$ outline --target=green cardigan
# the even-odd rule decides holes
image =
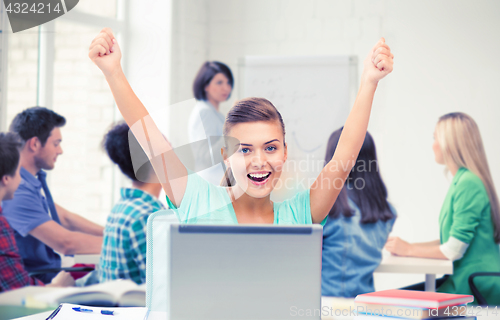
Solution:
[[[453,262],[454,272],[437,290],[443,292],[462,294],[472,294],[468,282],[469,275],[476,272],[500,272],[500,254],[499,245],[494,242],[494,230],[491,218],[490,203],[487,192],[480,178],[466,168],[460,168],[454,177],[442,207],[439,218],[440,230],[440,244],[447,242],[450,236],[470,245],[462,258]],[[478,277],[473,281],[487,301],[489,305],[500,305],[500,277]]]

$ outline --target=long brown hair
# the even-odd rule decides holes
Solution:
[[[339,218],[341,214],[345,217],[350,217],[354,215],[354,211],[349,204],[348,199],[352,200],[360,210],[361,216],[360,223],[374,223],[380,220],[385,221],[395,218],[387,200],[388,195],[386,187],[380,175],[374,140],[371,135],[367,132],[362,147],[356,160],[356,162],[350,173],[348,178],[340,192],[335,203],[329,212],[329,216],[334,219]],[[343,129],[343,127],[331,133],[327,146],[325,158],[325,165],[331,160],[335,152]],[[356,186],[359,179],[364,183],[361,187]]]
[[[232,108],[229,111],[224,122],[223,131],[224,136],[229,136],[229,133],[236,124],[242,123],[264,121],[279,121],[283,132],[283,136],[285,136],[285,126],[281,115],[274,105],[268,100],[264,98],[251,97],[236,101]],[[220,185],[226,187],[230,187],[236,184],[231,168],[227,168]]]
[[[496,243],[500,243],[500,208],[498,198],[490,171],[478,126],[474,120],[468,114],[457,112],[443,115],[439,120],[436,129],[437,139],[442,152],[445,163],[454,163],[458,168],[463,167],[468,169],[481,179],[485,187],[490,201],[491,217],[494,227],[494,238]]]

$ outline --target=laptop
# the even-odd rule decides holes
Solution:
[[[233,319],[320,319],[321,295],[322,227],[318,225],[298,226],[252,225],[234,225],[226,226],[169,224],[167,228],[167,255],[166,308],[170,320],[193,319]]]

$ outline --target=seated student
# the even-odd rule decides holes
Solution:
[[[129,135],[129,126],[123,122],[114,126],[104,137],[103,145],[109,157],[132,182],[132,188],[121,188],[121,199],[116,203],[108,217],[105,228],[99,268],[101,282],[118,279],[130,279],[139,284],[145,283],[146,273],[146,237],[147,219],[151,213],[166,209],[158,199],[162,187],[158,182],[155,174],[147,157],[132,134]],[[145,164],[135,173],[130,152],[129,137],[134,151],[134,157],[143,157]]]
[[[17,244],[27,270],[34,271],[44,269],[61,267],[61,258],[55,251],[65,254],[72,254],[99,253],[101,248],[103,227],[89,221],[61,207],[54,203],[46,182],[46,170],[53,170],[56,159],[62,153],[61,142],[62,138],[60,129],[65,123],[65,118],[50,110],[42,107],[32,107],[16,115],[11,124],[10,130],[17,133],[25,143],[21,151],[20,165],[21,183],[12,200],[3,202],[4,215],[14,230]],[[45,283],[49,283],[56,273],[47,273],[35,276]]]
[[[322,296],[355,297],[356,295],[374,291],[373,273],[380,263],[382,258],[381,253],[394,224],[396,213],[393,207],[387,202],[387,190],[378,171],[378,163],[375,146],[372,136],[367,131],[366,136],[355,164],[335,203],[330,211],[327,222],[323,229],[322,282]],[[332,133],[328,142],[325,160],[327,164],[331,160],[337,147],[343,128]]]
[[[13,231],[5,218],[2,214],[2,208],[0,205],[0,292],[6,291],[30,285],[44,286],[43,282],[29,275],[25,268],[17,247]],[[8,200],[13,198],[15,192],[21,181],[19,159],[19,149],[23,146],[17,135],[13,133],[0,133],[0,200]],[[58,275],[54,277],[48,286],[70,286],[74,285],[74,281],[70,274],[62,270]]]
[[[397,237],[390,237],[386,245],[386,249],[396,255],[453,260],[453,274],[436,280],[436,291],[461,294],[472,294],[468,281],[470,274],[478,272],[500,272],[500,210],[498,198],[492,179],[478,126],[472,118],[466,114],[458,112],[444,115],[439,120],[435,128],[433,149],[436,163],[443,165],[454,176],[439,215],[440,239],[424,243],[409,243]],[[500,305],[500,278],[483,276],[473,280],[489,305]],[[424,290],[423,283],[406,288],[414,290]]]

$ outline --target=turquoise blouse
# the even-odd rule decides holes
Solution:
[[[173,209],[181,223],[194,224],[238,224],[235,212],[230,198],[225,187],[215,186],[209,183],[195,173],[188,174],[188,181],[184,195],[181,204],[178,208],[167,198],[168,205]],[[310,198],[309,189],[296,194],[293,198],[280,202],[274,202],[274,224],[281,225],[306,224],[312,224],[312,220],[310,206]],[[326,217],[321,223],[323,226],[326,222]]]

